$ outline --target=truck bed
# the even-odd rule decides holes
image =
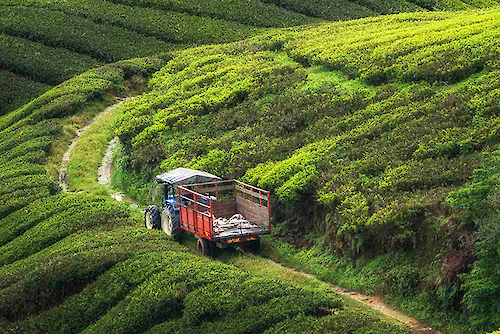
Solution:
[[[181,186],[178,187],[180,208],[181,228],[210,240],[221,240],[229,238],[245,236],[267,234],[271,231],[270,214],[270,192],[233,180]],[[231,219],[236,215],[246,219],[240,224],[221,224]]]

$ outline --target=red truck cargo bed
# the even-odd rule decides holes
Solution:
[[[255,236],[271,233],[271,219],[270,192],[246,184],[235,180],[230,180],[180,186],[177,187],[180,206],[180,220],[181,228],[209,240],[234,242],[237,238]],[[229,221],[237,213],[246,219],[237,218]]]

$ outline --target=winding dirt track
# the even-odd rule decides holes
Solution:
[[[103,112],[99,113],[91,122],[84,127],[78,130],[76,135],[68,149],[64,154],[62,159],[61,166],[59,172],[59,184],[63,191],[64,192],[69,192],[68,188],[67,171],[68,166],[71,159],[71,152],[76,146],[80,138],[94,123],[98,122],[100,118],[116,109],[121,106],[125,103],[126,99],[118,98],[119,102],[106,108]]]
[[[424,333],[435,334],[445,334],[445,332],[434,329],[427,325],[420,322],[416,319],[405,315],[391,306],[383,302],[380,297],[376,296],[366,295],[356,292],[352,292],[334,285],[321,281],[326,284],[330,285],[331,288],[335,290],[335,292],[342,296],[355,300],[368,309],[377,311],[386,317],[394,320],[409,329],[411,333],[420,334]],[[268,262],[270,267],[276,266],[284,268],[299,275],[305,276],[311,279],[320,281],[318,278],[310,274],[287,267],[270,259],[266,259]]]
[[[385,316],[393,319],[407,327],[412,333],[416,333],[444,334],[444,332],[436,330],[420,322],[414,318],[405,315],[391,306],[383,302],[379,297],[375,296],[366,295],[356,292],[352,292],[336,286],[330,285],[338,294],[355,300],[365,307],[379,312]],[[109,107],[103,112],[98,115],[86,126],[78,131],[77,135],[64,155],[61,165],[59,176],[59,182],[64,192],[68,191],[66,175],[67,168],[71,157],[71,152],[76,145],[80,137],[84,133],[105,114],[111,112],[120,106],[124,104],[126,100],[125,99]],[[118,138],[114,138],[109,144],[105,155],[98,172],[99,178],[98,182],[110,188],[112,169],[112,159],[113,151],[116,147],[118,143]],[[119,201],[123,201],[126,195],[110,191],[110,196]],[[289,268],[286,269],[311,278],[317,279],[312,275]],[[280,264],[269,259],[269,266],[278,266],[285,267]],[[138,208],[137,204],[128,199],[127,202],[132,202],[131,207]]]

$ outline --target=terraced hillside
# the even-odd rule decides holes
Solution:
[[[42,0],[0,0],[0,69],[10,72],[6,91],[11,92],[18,86],[26,82],[26,75],[33,82],[24,94],[25,98],[17,103],[6,97],[2,97],[1,113],[28,102],[42,91],[34,89],[42,84],[55,85],[96,66],[125,59],[161,53],[195,44],[206,44],[235,41],[260,33],[266,28],[287,27],[313,23],[322,20],[345,20],[377,15],[422,10],[461,10],[497,5],[498,1],[490,0],[471,1],[448,0],[444,1],[426,0],[405,1],[401,0],[382,1],[374,0],[337,1],[317,0],[309,2],[290,0],[245,0],[231,1],[213,0],[200,2],[191,0],[116,0],[112,1],[96,0],[73,0],[61,2]],[[12,83],[13,76],[22,76]],[[6,103],[14,103],[11,108]]]
[[[286,327],[296,332],[345,332],[348,326],[365,333],[376,327],[383,333],[405,333],[399,327],[385,323],[371,314],[345,306],[333,290],[255,277],[239,269],[188,253],[187,249],[159,232],[146,230],[142,225],[142,214],[131,211],[129,207],[102,196],[79,193],[62,193],[53,179],[47,175],[48,162],[60,153],[54,150],[65,137],[78,118],[88,117],[92,106],[108,94],[124,89],[124,79],[137,74],[146,75],[161,68],[168,59],[148,58],[125,61],[86,72],[52,89],[25,106],[2,117],[0,128],[2,169],[0,176],[3,185],[0,194],[0,331],[12,333],[143,333],[202,332],[211,331],[223,333],[275,333]]]
[[[118,182],[129,194],[144,200],[152,178],[159,170],[181,166],[203,169],[225,177],[236,177],[274,191],[276,228],[274,232],[277,255],[333,282],[342,283],[342,275],[362,272],[357,287],[388,294],[404,305],[417,305],[413,311],[454,331],[485,332],[500,327],[497,297],[499,293],[497,205],[498,163],[498,41],[500,10],[407,14],[333,23],[317,23],[323,19],[340,20],[401,12],[492,7],[497,1],[342,1],[205,1],[201,6],[195,1],[42,1],[0,0],[0,63],[2,84],[0,119],[0,331],[22,333],[143,332],[312,333],[401,333],[400,329],[342,303],[330,290],[255,277],[235,267],[197,257],[165,236],[139,228],[143,216],[110,199],[98,195],[61,193],[54,173],[75,131],[119,95],[132,91],[136,82],[151,77],[149,90],[123,108],[124,115],[116,125],[125,152],[121,159]],[[282,240],[309,247],[298,250]],[[15,98],[9,92],[24,92]]]
[[[500,237],[490,222],[497,213],[496,195],[499,89],[498,36],[500,32],[500,10],[477,12],[401,14],[271,33],[240,42],[176,52],[170,62],[153,76],[150,83],[152,90],[128,104],[116,130],[128,155],[124,158],[121,183],[129,193],[144,199],[149,195],[149,183],[159,171],[182,166],[209,171],[227,178],[235,177],[274,191],[276,220],[282,224],[274,233],[299,245],[317,245],[335,253],[355,257],[391,253],[400,258],[395,267],[381,267],[367,287],[373,291],[397,291],[401,299],[417,297],[445,313],[469,315],[475,330],[496,329],[500,324],[493,315],[496,305],[486,296],[500,292],[493,267],[483,268],[482,255],[490,265],[497,253],[477,253],[477,246],[493,250]],[[318,261],[325,276],[336,277],[336,259]],[[488,291],[482,290],[482,282],[490,279]],[[456,322],[468,323],[457,315]],[[399,284],[408,284],[412,288],[404,289]]]

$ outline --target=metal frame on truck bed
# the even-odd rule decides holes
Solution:
[[[203,239],[207,241],[198,241],[207,245],[198,245],[199,248],[205,246],[210,247],[214,245],[220,248],[225,248],[229,246],[250,246],[257,251],[260,245],[259,235],[271,233],[271,215],[270,192],[235,180],[228,180],[177,186],[181,228],[196,235],[198,239]]]

